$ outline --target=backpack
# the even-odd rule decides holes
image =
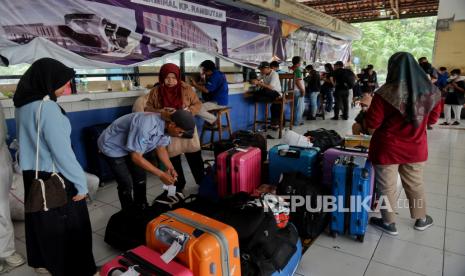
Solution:
[[[345,84],[346,88],[351,89],[355,86],[356,80],[355,74],[350,70],[348,69],[343,69],[343,74],[344,86]]]
[[[278,194],[290,196],[301,196],[306,198],[306,200],[311,200],[310,208],[315,209],[317,206],[317,197],[328,194],[324,187],[312,179],[298,172],[292,172],[288,173],[284,173],[278,186],[277,189]],[[322,210],[315,212],[310,212],[306,209],[307,203],[303,206],[297,207],[294,212],[291,212],[290,221],[296,226],[300,236],[305,239],[309,238],[313,239],[323,232],[329,222],[330,216]]]

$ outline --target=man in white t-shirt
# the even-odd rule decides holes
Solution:
[[[260,78],[251,81],[258,89],[254,93],[253,97],[256,102],[272,102],[278,98],[282,96],[282,91],[281,84],[278,73],[271,69],[269,62],[263,61],[265,62],[261,62],[258,68],[260,71]],[[277,127],[279,123],[279,118],[281,110],[281,105],[277,104],[272,104],[270,110],[271,108],[271,113],[272,127]]]

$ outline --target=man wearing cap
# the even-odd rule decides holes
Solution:
[[[143,209],[147,206],[146,189],[146,171],[159,177],[164,184],[173,185],[177,179],[177,174],[169,158],[167,151],[165,147],[170,143],[170,136],[175,137],[192,138],[193,136],[195,125],[193,117],[190,112],[182,110],[160,113],[141,112],[133,113],[120,117],[109,126],[101,135],[98,140],[98,147],[105,157],[115,177],[117,184],[119,199],[123,210],[134,209]],[[163,171],[151,164],[143,155],[153,151],[155,151],[160,161],[166,167],[166,171]]]
[[[276,99],[282,96],[281,85],[279,78],[279,74],[271,69],[269,62],[263,61],[265,62],[261,62],[258,68],[260,71],[260,77],[257,79],[252,79],[251,83],[256,86],[258,90],[254,92],[254,100],[257,102],[272,102]],[[275,128],[279,124],[279,120],[281,109],[281,105],[277,104],[272,104],[270,108],[271,110],[271,115],[272,127]]]

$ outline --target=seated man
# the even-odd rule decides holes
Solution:
[[[355,123],[352,125],[352,129],[353,135],[363,135],[363,134],[367,135],[371,135],[365,125],[364,121],[366,113],[367,112],[370,105],[371,104],[372,96],[366,93],[360,102],[360,104],[362,109],[355,119]]]
[[[205,60],[200,64],[201,72],[205,75],[206,81],[205,85],[202,85],[193,79],[190,79],[191,85],[201,92],[204,102],[200,111],[197,115],[205,120],[211,124],[212,124],[217,120],[216,116],[208,112],[209,111],[222,108],[228,105],[228,91],[229,93],[228,84],[225,75],[217,69],[215,63],[210,60]]]
[[[253,93],[253,97],[254,101],[259,102],[273,102],[278,98],[282,96],[280,79],[278,73],[271,69],[270,64],[267,61],[261,62],[258,68],[260,71],[260,77],[255,79],[251,79],[251,83],[256,86],[256,90]],[[272,104],[270,108],[271,114],[272,128],[278,127],[281,110],[281,105],[277,104]]]
[[[116,179],[119,199],[123,210],[134,209],[142,209],[147,206],[146,189],[146,171],[159,177],[164,184],[172,185],[176,182],[177,174],[169,158],[167,151],[165,147],[170,143],[170,136],[174,137],[193,138],[195,124],[193,117],[190,112],[182,110],[178,110],[172,113],[166,112],[161,114],[157,113],[144,112],[140,112],[128,114],[119,118],[110,125],[101,135],[98,140],[98,147],[105,157]],[[157,168],[144,158],[144,154],[152,151],[155,150],[158,157],[167,169],[165,172]]]

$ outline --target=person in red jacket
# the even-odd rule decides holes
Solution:
[[[371,217],[370,223],[393,236],[398,234],[395,224],[395,215],[397,174],[400,174],[403,186],[409,202],[411,218],[416,219],[414,229],[422,231],[433,225],[433,219],[426,214],[425,195],[423,181],[423,170],[424,164],[428,157],[427,137],[426,126],[436,124],[440,114],[440,103],[441,94],[439,90],[428,78],[411,54],[404,52],[398,52],[389,58],[387,80],[383,86],[375,92],[371,105],[365,117],[365,121],[367,128],[374,132],[370,143],[369,158],[375,167],[376,185],[381,195],[385,196],[386,201],[384,207],[390,206],[392,208],[381,208],[382,218]]]

